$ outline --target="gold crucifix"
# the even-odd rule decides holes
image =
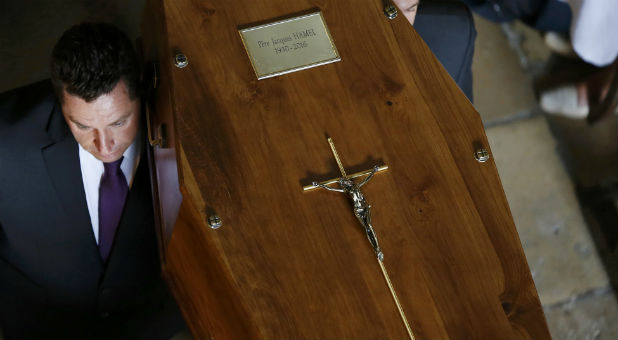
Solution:
[[[321,182],[314,181],[311,185],[303,187],[304,192],[305,191],[321,188],[331,191],[345,193],[347,193],[352,202],[353,206],[353,212],[363,227],[370,243],[376,255],[376,257],[393,298],[411,340],[415,339],[404,312],[390,279],[384,263],[384,255],[378,243],[377,236],[373,228],[371,217],[371,205],[367,203],[361,190],[361,187],[369,182],[375,173],[387,170],[387,165],[375,166],[370,170],[361,171],[350,176],[347,175],[333,143],[332,139],[328,137],[328,142],[336,161],[342,176],[341,177]],[[363,180],[356,184],[352,179],[362,176],[366,176]],[[339,187],[328,186],[337,183]]]

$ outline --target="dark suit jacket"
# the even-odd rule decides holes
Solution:
[[[182,323],[176,307],[160,277],[160,267],[153,218],[152,203],[146,158],[143,154],[134,180],[107,264],[102,263],[94,237],[87,207],[79,163],[78,146],[63,118],[59,104],[51,91],[50,82],[44,81],[0,95],[0,325],[7,338],[59,337],[96,338],[170,338]]]

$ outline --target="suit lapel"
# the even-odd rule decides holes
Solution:
[[[42,156],[49,176],[57,197],[63,208],[67,223],[68,232],[80,242],[79,247],[88,249],[82,254],[99,257],[98,248],[94,237],[87,205],[81,172],[78,149],[78,145],[65,123],[58,105],[56,105],[48,126],[48,133],[52,142],[42,148]],[[97,263],[101,264],[100,257]]]

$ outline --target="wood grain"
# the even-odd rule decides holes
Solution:
[[[344,195],[322,190],[304,193],[301,186],[337,176],[338,170],[325,138],[332,136],[348,173],[384,163],[390,167],[362,188],[372,208],[374,227],[385,255],[385,264],[417,338],[550,338],[546,323],[493,160],[479,164],[472,155],[478,146],[489,148],[478,114],[403,17],[389,22],[382,14],[381,1],[274,0],[257,5],[251,1],[149,1],[149,7],[162,7],[166,35],[159,40],[161,63],[171,63],[169,56],[180,50],[190,59],[187,68],[162,67],[162,77],[169,82],[175,133],[174,147],[178,169],[178,183],[184,199],[168,245],[166,271],[194,336],[203,338],[406,338],[406,334],[372,250]],[[237,27],[311,9],[320,8],[343,60],[339,62],[264,80],[257,81],[238,35]],[[218,230],[209,229],[204,221],[215,211],[225,224]]]

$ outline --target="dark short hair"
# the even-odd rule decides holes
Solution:
[[[50,67],[52,84],[55,92],[61,102],[63,98],[63,90],[70,94],[78,96],[89,103],[102,95],[111,92],[120,80],[124,80],[128,89],[130,98],[134,99],[139,96],[139,66],[134,49],[128,37],[120,30],[111,24],[103,23],[84,23],[74,26],[67,30],[56,44],[52,52]]]

